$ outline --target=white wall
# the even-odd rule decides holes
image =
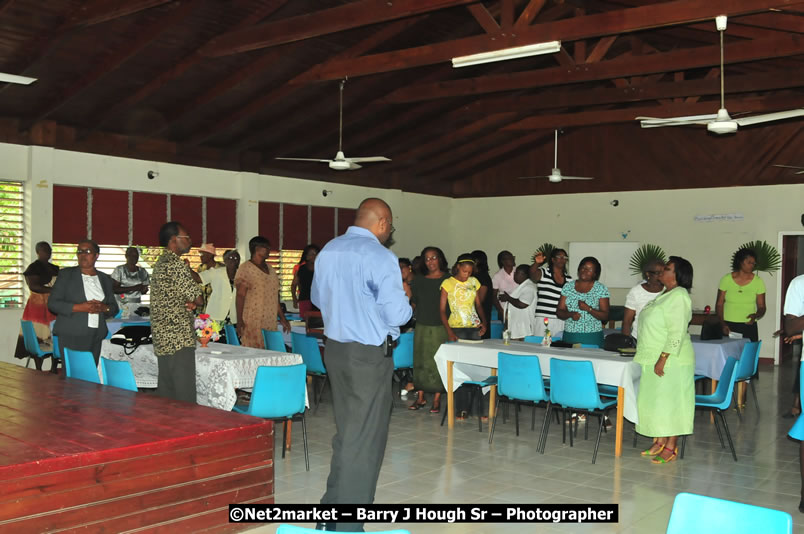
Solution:
[[[485,248],[491,260],[500,248],[509,248],[517,257],[517,263],[528,263],[535,248],[546,241],[566,248],[571,241],[622,241],[625,233],[628,241],[653,243],[660,246],[670,255],[682,256],[691,262],[694,268],[693,307],[700,310],[708,303],[714,310],[718,281],[730,268],[731,254],[743,243],[759,238],[775,246],[780,231],[799,230],[804,194],[804,185],[768,186],[567,195],[512,197],[457,200],[451,217],[452,237],[451,255],[476,248]],[[761,274],[767,288],[767,315],[759,324],[760,338],[769,340],[776,329],[776,310],[780,300],[776,290],[776,276]],[[695,215],[741,214],[744,219],[732,222],[694,222]],[[612,304],[623,304],[627,290],[612,290]],[[774,357],[773,343],[765,342],[762,348],[762,357]],[[580,258],[570,258],[570,268],[574,271]],[[612,207],[610,201],[619,200],[619,206]]]
[[[479,248],[487,251],[494,271],[497,252],[505,247],[517,255],[517,263],[528,263],[535,248],[546,241],[566,248],[571,241],[622,241],[647,242],[661,245],[667,253],[690,259],[696,272],[692,300],[696,309],[714,305],[718,279],[729,270],[731,253],[742,243],[759,238],[775,245],[780,231],[799,231],[804,195],[804,185],[795,185],[589,194],[457,199],[248,173],[242,173],[55,150],[51,148],[0,144],[0,179],[26,181],[30,220],[27,262],[35,258],[30,244],[40,240],[52,240],[52,184],[238,198],[238,246],[244,254],[247,240],[258,231],[257,202],[270,201],[353,208],[365,197],[374,196],[385,199],[393,208],[396,231],[393,249],[398,256],[415,257],[426,244],[440,246],[451,262],[459,253]],[[19,327],[20,310],[0,310],[0,342],[9,349],[0,352],[0,361],[10,361]],[[762,274],[767,286],[768,315],[760,322],[760,337],[768,340],[775,329],[778,300],[775,277]],[[736,214],[744,216],[739,222],[694,222],[695,215]],[[612,303],[623,304],[626,290],[612,290]],[[764,343],[762,357],[773,357],[773,343]],[[155,180],[146,179],[147,170],[157,170],[161,175]],[[614,198],[620,201],[617,208],[609,204]],[[334,192],[323,198],[323,188]]]
[[[64,151],[45,147],[28,147],[0,143],[0,179],[26,181],[26,264],[36,259],[32,244],[41,240],[52,242],[52,188],[54,184],[217,197],[238,199],[238,249],[246,256],[248,239],[258,233],[258,201],[268,201],[350,208],[355,208],[363,198],[375,196],[386,200],[393,209],[396,230],[394,252],[401,256],[415,256],[421,248],[420,237],[438,227],[444,231],[452,199],[377,188],[370,188],[247,173],[243,173]],[[0,351],[0,361],[14,361],[13,352],[19,331],[20,310],[0,310],[0,343],[7,349]],[[153,180],[146,179],[148,170],[157,170],[160,176]],[[331,191],[325,198],[321,193],[324,189]]]

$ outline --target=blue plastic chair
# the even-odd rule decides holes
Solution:
[[[500,319],[499,317],[499,313],[497,309],[498,308],[492,307],[490,321],[495,321]]]
[[[503,327],[503,322],[492,322],[490,326],[490,339],[502,339]]]
[[[754,381],[750,380],[757,373],[759,356],[762,340],[755,342],[749,342],[744,345],[740,359],[737,365],[735,383],[744,382],[748,381],[750,385],[758,417],[760,416],[760,412]],[[737,414],[742,421],[742,410],[738,409]]]
[[[60,362],[63,368],[64,364],[63,355],[60,348],[58,336],[52,334],[52,349],[53,347],[52,356],[53,360],[52,361],[53,364],[51,368],[51,372],[57,373],[58,371],[55,365]]]
[[[312,376],[314,380],[318,379],[322,384],[319,390],[314,392],[314,404],[313,413],[316,414],[324,388],[328,382],[328,375],[320,351],[317,338],[300,333],[295,332],[291,332],[291,349],[292,353],[301,355],[307,370],[307,374]]]
[[[321,531],[308,528],[285,524],[280,524],[275,534],[316,534]],[[395,530],[371,531],[375,534],[411,534],[410,531],[402,529],[397,529]],[[359,534],[356,532],[338,531],[344,534]]]
[[[544,340],[544,336],[536,336],[530,335],[532,336],[525,336],[524,338],[524,342],[529,343],[537,344],[541,344]]]
[[[542,374],[538,355],[531,356],[515,355],[503,352],[498,352],[498,370],[497,381],[498,391],[497,406],[489,438],[489,444],[491,444],[499,413],[499,403],[503,396],[516,404],[514,409],[516,434],[518,436],[519,432],[518,404],[522,401],[537,405],[544,402],[549,406],[550,401]],[[545,436],[548,419],[546,412],[537,448],[543,454],[543,441]]]
[[[671,534],[708,534],[714,531],[723,532],[761,532],[765,534],[793,534],[792,515],[782,511],[690,493],[679,493],[675,499],[666,533]]]
[[[135,392],[139,392],[130,362],[124,361],[113,360],[101,357],[100,361],[101,365],[101,374],[103,384]]]
[[[599,416],[599,428],[593,454],[592,463],[595,464],[603,427],[603,418],[609,409],[617,404],[616,400],[602,400],[599,391],[592,362],[583,360],[563,360],[554,357],[550,361],[550,378],[551,382],[550,395],[551,403],[548,407],[548,419],[553,405],[560,406],[567,416],[573,411]],[[570,427],[570,446],[573,447],[573,432]],[[566,425],[562,425],[564,440],[566,432]],[[588,433],[588,423],[586,427]]]
[[[600,346],[596,344],[582,344],[584,343],[580,344],[580,348],[589,349],[600,349]]]
[[[732,402],[733,393],[736,376],[736,366],[737,360],[734,358],[728,358],[721,373],[719,381],[715,393],[708,395],[695,395],[695,408],[704,408],[712,411],[719,416],[724,427],[727,439],[735,462],[738,460],[726,419],[723,412],[729,408]],[[722,448],[725,448],[722,433],[718,423],[718,418],[714,417],[715,426]],[[687,436],[683,435],[680,456],[683,460]]]
[[[66,374],[67,378],[73,378],[101,384],[95,363],[93,353],[86,351],[80,351],[72,350],[68,348],[63,348]]]
[[[268,350],[280,352],[287,352],[287,351],[282,332],[278,331],[270,331],[262,328],[262,332],[265,349]]]
[[[461,384],[463,386],[471,386],[471,396],[470,394],[469,404],[472,409],[477,411],[479,432],[482,432],[482,413],[483,411],[479,403],[483,400],[482,388],[493,386],[497,384],[497,376],[490,376],[485,379],[477,381],[466,381]],[[441,426],[444,425],[449,408],[448,400],[447,400],[444,411],[442,415]]]
[[[282,457],[285,458],[287,423],[298,415],[302,422],[304,450],[306,468],[309,472],[309,463],[305,411],[307,367],[303,364],[287,366],[260,366],[257,371],[250,401],[247,408],[234,407],[234,411],[245,414],[272,420],[283,420]]]
[[[36,366],[38,370],[41,369],[44,358],[50,357],[54,356],[52,352],[46,352],[41,349],[38,339],[36,335],[33,323],[27,320],[20,320],[23,335],[24,347],[28,354],[28,358],[26,361],[26,367],[27,369],[32,357],[39,358]],[[56,368],[57,362],[53,359],[51,369],[52,372],[57,372]]]
[[[235,326],[231,324],[225,324],[224,327],[227,345],[237,346],[241,345],[239,340]]]
[[[396,346],[393,351],[394,375],[392,380],[400,383],[400,395],[403,387],[406,383],[413,381],[409,377],[411,376],[413,365],[414,332],[413,331],[400,334]]]

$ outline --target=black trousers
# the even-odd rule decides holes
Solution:
[[[754,342],[758,341],[758,329],[756,321],[752,324],[740,323],[725,321],[726,324],[731,331],[739,333],[743,335],[743,337],[748,339],[749,341]]]
[[[91,352],[94,358],[96,367],[99,363],[101,347],[105,335],[100,335],[99,329],[90,328],[86,334],[73,336],[68,334],[63,334],[59,336],[59,346],[62,351],[66,348],[70,350]]]
[[[158,383],[157,394],[164,397],[196,404],[196,370],[195,347],[185,347],[170,355],[158,355]]]
[[[384,356],[383,348],[355,343],[341,343],[328,338],[326,343],[325,361],[333,396],[333,408],[336,426],[336,433],[333,439],[333,453],[326,491],[321,500],[321,504],[371,504],[374,500],[375,492],[387,442],[392,404],[391,382],[393,370],[393,359]],[[347,531],[362,531],[363,523],[337,523],[337,529]]]

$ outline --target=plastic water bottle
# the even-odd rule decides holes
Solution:
[[[507,329],[503,331],[502,336],[503,341],[504,345],[508,345],[510,344],[511,336],[510,331]]]

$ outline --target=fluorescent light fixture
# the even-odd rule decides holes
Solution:
[[[29,85],[38,79],[34,78],[22,76],[4,73],[0,72],[0,82],[8,83],[12,83],[25,85]]]
[[[453,58],[452,63],[454,68],[458,68],[468,66],[513,59],[545,54],[560,52],[561,46],[561,41],[551,41],[549,42],[540,43],[518,47],[503,49],[494,51]]]

